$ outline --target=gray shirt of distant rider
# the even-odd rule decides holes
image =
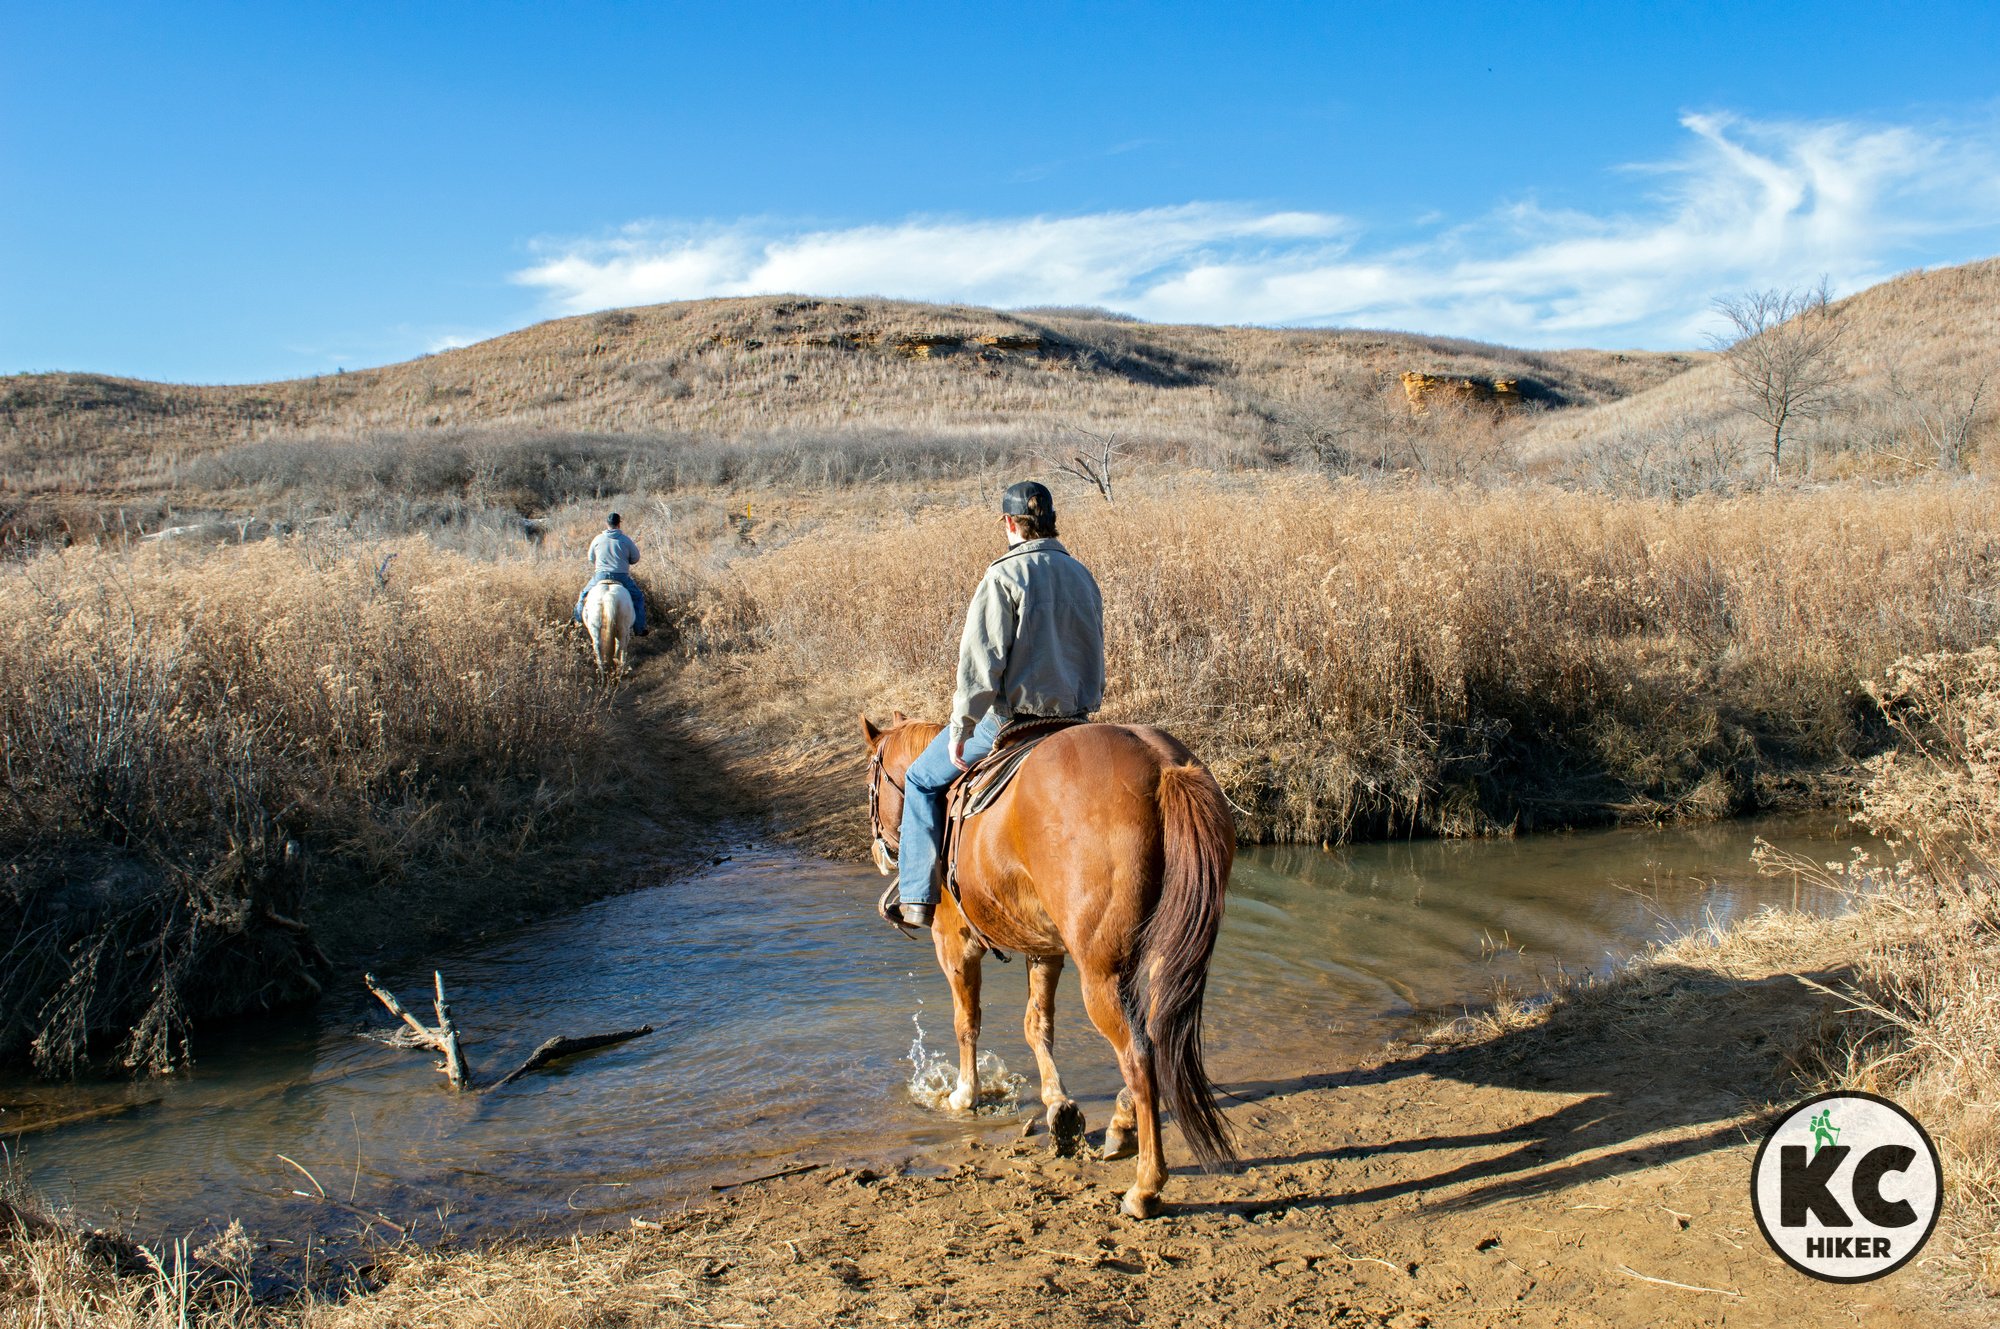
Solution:
[[[636,543],[620,529],[607,529],[596,537],[589,547],[588,556],[597,574],[622,575],[628,574],[630,566],[639,561],[640,553]]]

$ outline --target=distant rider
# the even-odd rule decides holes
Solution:
[[[599,582],[610,581],[621,585],[630,593],[634,610],[633,635],[642,637],[648,634],[645,596],[628,569],[640,560],[639,546],[621,529],[621,513],[611,512],[607,519],[607,528],[595,538],[589,547],[587,556],[593,568],[593,575],[579,596],[573,621],[582,622],[582,609],[591,587]]]
[[[1052,495],[1041,483],[1024,480],[1005,490],[1000,507],[1010,551],[989,566],[970,603],[960,644],[956,690],[950,722],[910,765],[905,776],[896,904],[883,903],[883,916],[893,923],[928,927],[938,898],[937,863],[942,849],[944,796],[951,782],[992,750],[1004,722],[1087,715],[1101,707],[1105,676],[1101,595],[1093,576],[1058,540]]]

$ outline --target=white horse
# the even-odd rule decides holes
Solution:
[[[623,585],[612,581],[598,581],[590,587],[585,599],[582,612],[583,625],[590,638],[600,673],[628,672],[630,668],[635,613],[631,595]]]

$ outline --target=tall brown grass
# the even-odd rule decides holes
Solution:
[[[573,570],[525,560],[485,565],[418,540],[372,543],[303,539],[205,551],[69,549],[0,568],[0,853],[0,915],[11,929],[0,973],[0,1056],[28,1051],[45,1074],[74,1073],[107,1038],[131,1068],[160,1069],[184,1060],[192,1020],[294,1000],[317,988],[317,957],[305,921],[327,927],[364,904],[360,892],[409,889],[448,874],[478,876],[485,864],[526,847],[561,819],[587,783],[578,756],[599,730],[603,693],[560,631],[577,579]]]
[[[1109,718],[1161,724],[1183,737],[1215,770],[1253,837],[1314,840],[1413,832],[1474,833],[1620,812],[1660,815],[1741,811],[1774,773],[1857,760],[1877,739],[1861,684],[1906,651],[1974,644],[1997,626],[2000,495],[1974,484],[1871,493],[1780,493],[1669,505],[1538,490],[1369,489],[1349,484],[1188,481],[1107,505],[1077,499],[1063,511],[1063,536],[1106,591]],[[964,605],[985,563],[1001,549],[992,516],[981,508],[919,514],[905,523],[827,528],[734,564],[700,603],[695,640],[722,651],[698,657],[690,679],[724,689],[744,723],[766,723],[798,746],[846,745],[853,711],[897,707],[942,719]]]

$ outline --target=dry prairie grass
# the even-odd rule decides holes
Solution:
[[[569,570],[529,561],[485,565],[418,539],[387,543],[299,540],[202,551],[71,549],[0,567],[0,847],[8,864],[0,895],[12,933],[0,975],[0,1053],[30,1052],[45,1074],[74,1073],[99,1041],[116,1034],[125,1065],[156,1070],[184,1060],[190,1020],[292,1001],[316,989],[319,960],[299,917],[317,912],[316,924],[366,909],[360,891],[412,892],[447,874],[475,879],[558,824],[588,784],[578,759],[599,729],[602,693],[576,651],[558,635],[577,581]]]
[[[1872,741],[1862,683],[1906,651],[1974,644],[2000,624],[1994,492],[1977,484],[1875,493],[1776,493],[1671,506],[1541,490],[1368,489],[1354,484],[1199,482],[1190,477],[1109,505],[1070,503],[1062,535],[1107,591],[1108,718],[1163,724],[1214,767],[1251,837],[1310,840],[1415,832],[1472,833],[1613,813],[1726,815],[1750,802],[1760,773],[1854,760]],[[855,710],[943,716],[965,601],[999,539],[984,506],[867,528],[843,523],[732,564],[691,612],[696,657],[687,677],[712,723],[762,732],[756,751],[847,753]]]
[[[823,436],[855,428],[953,435],[1094,422],[1134,438],[1241,436],[1233,423],[1248,403],[1283,398],[1358,373],[1387,381],[1406,369],[1522,377],[1562,401],[1601,401],[1661,380],[1702,357],[1646,353],[1537,352],[1398,333],[1147,325],[1065,313],[1034,314],[889,301],[758,297],[668,304],[555,320],[467,347],[384,368],[243,387],[194,387],[70,374],[0,377],[0,457],[19,482],[39,467],[51,483],[75,475],[79,456],[142,467],[264,436],[308,431],[329,439],[503,423],[555,434],[685,434],[730,439],[804,430]]]
[[[581,1329],[588,1326],[712,1326],[723,1316],[748,1317],[759,1309],[737,1292],[723,1292],[712,1284],[715,1271],[756,1256],[735,1233],[707,1231],[699,1221],[680,1221],[656,1235],[633,1231],[564,1242],[522,1243],[446,1253],[406,1244],[378,1253],[365,1289],[336,1278],[276,1301],[253,1296],[250,1263],[256,1249],[237,1224],[202,1249],[177,1241],[151,1249],[113,1235],[69,1227],[45,1214],[30,1197],[0,1192],[0,1312],[25,1329],[398,1329],[416,1325],[469,1329]]]
[[[1819,1053],[1826,1083],[1887,1094],[1909,1108],[1937,1137],[1951,1199],[1950,1230],[1986,1292],[2000,1296],[2000,708],[2000,706],[2000,646],[1900,659],[1872,691],[1903,742],[1878,760],[1858,819],[1912,852],[1863,905],[1875,922],[1846,997],[1845,1019]]]

